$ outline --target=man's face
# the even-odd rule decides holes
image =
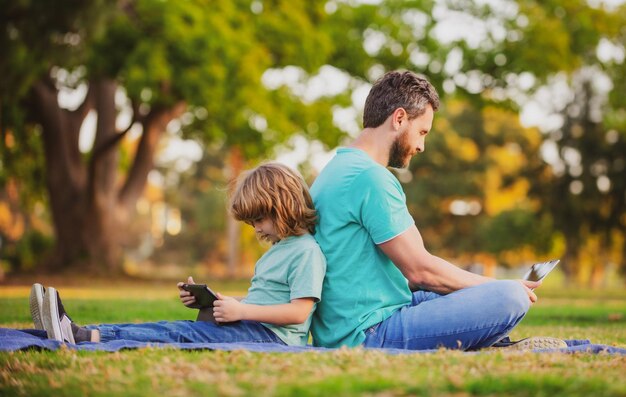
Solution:
[[[390,148],[388,166],[395,168],[406,168],[409,164],[411,158],[417,153],[425,151],[425,139],[432,126],[434,115],[434,111],[430,105],[422,115],[412,120],[405,119],[400,130],[398,135]]]

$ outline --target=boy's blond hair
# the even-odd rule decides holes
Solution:
[[[235,219],[249,223],[265,218],[271,218],[279,238],[302,235],[307,232],[313,234],[315,230],[316,212],[306,183],[297,172],[284,165],[277,163],[266,163],[243,173],[238,179],[230,201],[230,211]]]

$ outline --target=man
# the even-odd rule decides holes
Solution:
[[[525,315],[536,296],[532,290],[540,283],[518,280],[498,281],[465,271],[428,252],[407,208],[403,191],[398,181],[386,167],[406,168],[412,156],[424,151],[426,137],[432,126],[434,114],[440,104],[438,96],[431,83],[411,72],[389,72],[375,83],[366,100],[363,118],[363,130],[349,147],[338,149],[337,154],[316,179],[310,191],[319,216],[315,237],[327,259],[327,272],[323,287],[322,298],[314,315],[312,330],[315,345],[329,347],[347,346],[386,347],[409,349],[430,349],[439,347],[473,349],[489,346],[503,338]]]

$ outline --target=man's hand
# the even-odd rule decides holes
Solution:
[[[214,303],[213,311],[215,320],[218,322],[231,322],[238,321],[244,319],[244,309],[245,305],[238,301],[237,299],[217,293],[218,299]]]
[[[184,290],[182,287],[184,283],[180,281],[177,285],[177,286],[179,290],[179,297],[181,301],[184,305],[188,307],[196,302],[195,298],[191,293],[191,292]],[[190,276],[189,275],[187,282],[187,284],[195,284],[194,279]]]
[[[533,291],[533,289],[537,288],[541,285],[542,281],[532,281],[520,279],[516,281],[521,283],[524,287],[528,295],[531,302],[535,303],[538,299],[536,295]]]

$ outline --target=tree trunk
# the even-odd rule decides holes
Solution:
[[[566,242],[565,252],[561,261],[560,266],[562,271],[564,275],[564,282],[566,286],[572,285],[576,280],[576,269],[578,269],[577,262],[579,259],[578,254],[580,246],[579,241],[576,237],[570,236],[565,236]]]
[[[46,169],[46,183],[49,196],[50,207],[56,239],[55,249],[47,264],[49,270],[58,270],[85,256],[84,237],[81,231],[82,221],[85,208],[84,183],[82,164],[76,161],[78,157],[75,152],[78,148],[77,141],[75,151],[73,146],[75,131],[69,131],[69,127],[74,127],[73,123],[69,123],[69,113],[60,108],[57,101],[57,91],[51,83],[46,81],[39,81],[34,88],[34,97],[37,108],[38,119],[42,127]]]
[[[143,119],[143,133],[130,170],[121,189],[118,180],[118,166],[120,134],[115,127],[117,113],[114,99],[117,86],[113,80],[92,81],[85,101],[75,112],[60,108],[57,99],[58,93],[51,81],[43,80],[36,84],[33,92],[42,131],[46,161],[46,179],[56,240],[53,255],[48,261],[47,268],[53,271],[70,268],[79,268],[90,273],[121,273],[123,261],[122,241],[137,200],[143,192],[148,174],[153,167],[155,153],[158,141],[167,125],[172,119],[181,115],[186,107],[182,102],[171,108],[154,109]],[[84,161],[78,145],[80,128],[87,114],[94,108],[98,117],[94,147],[88,165]]]
[[[102,149],[110,142],[116,139],[117,133],[115,123],[117,114],[115,106],[115,96],[117,85],[113,80],[99,80],[91,83],[94,101],[94,108],[97,113],[96,135],[89,165],[89,171],[86,196],[87,200],[85,211],[83,215],[83,225],[81,229],[83,234],[91,270],[96,273],[104,272],[111,273],[120,273],[122,268],[122,251],[120,243],[123,236],[122,231],[126,229],[117,214],[117,179],[119,155],[116,145],[106,150]]]
[[[228,247],[228,254],[227,273],[230,278],[235,277],[241,261],[240,248],[240,224],[227,211],[227,225]],[[241,173],[243,168],[243,157],[240,148],[235,146],[230,150],[229,163],[232,180],[236,180]],[[231,184],[231,189],[235,186]]]
[[[619,265],[619,274],[621,274],[622,275],[622,279],[624,283],[624,287],[626,287],[626,241],[622,241],[622,246],[621,259]]]

